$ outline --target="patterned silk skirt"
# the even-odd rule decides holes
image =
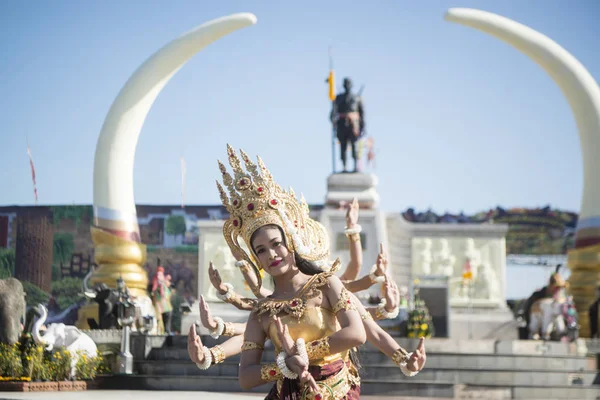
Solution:
[[[354,365],[349,361],[339,360],[323,366],[310,366],[309,371],[314,378],[321,392],[317,393],[311,392],[308,388],[304,388],[299,380],[290,380],[286,378],[278,380],[264,400],[356,400],[360,398],[360,379]]]

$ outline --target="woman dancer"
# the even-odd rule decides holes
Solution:
[[[260,268],[273,277],[275,290],[272,295],[259,301],[252,311],[245,330],[239,374],[240,384],[245,390],[269,382],[276,382],[267,399],[288,399],[305,397],[309,399],[357,399],[361,389],[349,372],[349,350],[366,341],[366,335],[360,315],[350,294],[339,279],[333,275],[339,265],[339,260],[330,265],[327,261],[329,251],[327,234],[321,224],[309,218],[307,204],[296,200],[293,193],[282,190],[274,181],[260,159],[257,166],[242,152],[248,173],[244,172],[234,151],[228,146],[229,161],[236,175],[232,178],[220,163],[223,180],[229,191],[229,199],[222,187],[218,184],[222,201],[230,213],[230,219],[224,224],[224,234],[233,254],[249,263],[252,268]],[[271,339],[278,354],[276,364],[260,365],[264,342],[267,338]],[[421,360],[418,349],[411,358],[404,354],[397,356],[398,362],[416,369]],[[204,361],[201,367],[212,364],[212,354],[203,350]],[[247,251],[239,245],[239,236],[244,240]],[[281,328],[281,321],[288,325],[288,333]],[[290,349],[289,340],[295,344]]]

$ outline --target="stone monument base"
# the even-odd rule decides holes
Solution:
[[[518,340],[518,323],[515,319],[511,311],[507,309],[471,308],[452,307],[450,315],[450,338],[464,340],[475,339],[479,340],[483,339],[514,340]]]
[[[350,202],[356,197],[359,203],[361,209],[377,208],[379,197],[377,193],[376,188],[378,181],[376,176],[372,174],[360,173],[334,173],[328,177],[327,184],[326,207],[338,208],[340,204]]]

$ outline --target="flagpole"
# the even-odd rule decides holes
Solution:
[[[36,181],[35,170],[33,161],[28,141],[28,139],[26,136],[27,153],[29,158],[32,177],[33,186],[34,192],[35,205],[37,206],[38,204],[38,195]]]
[[[332,48],[330,45],[328,50],[329,56],[329,70],[330,70],[328,79],[329,89],[329,98],[332,104],[332,112],[335,107],[335,80],[333,67]],[[332,173],[335,173],[335,150],[336,128],[336,123],[334,118],[331,122],[332,122],[332,141],[331,145],[332,159]],[[335,119],[335,113],[334,116]]]
[[[183,156],[180,157],[181,173],[181,209],[185,208],[185,183],[186,167],[185,160]]]

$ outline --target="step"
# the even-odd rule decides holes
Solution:
[[[529,387],[517,386],[489,385],[455,385],[455,398],[462,399],[509,400],[507,399],[524,400],[596,400],[600,399],[600,388],[592,387],[566,386],[527,386]]]
[[[536,386],[556,384],[568,386],[575,381],[582,386],[600,385],[600,375],[595,371],[574,372],[566,370],[560,371],[524,371],[448,368],[435,368],[427,367],[416,376],[409,378],[403,375],[396,366],[364,365],[361,371],[361,378],[377,381],[395,380],[400,381],[433,381],[472,385]],[[143,361],[135,363],[135,371],[143,375],[180,376],[238,376],[238,364],[231,361],[216,365],[207,370],[200,370],[190,361]]]
[[[426,368],[414,377],[408,378],[401,374],[397,367],[370,366],[366,365],[361,371],[361,377],[377,380],[394,379],[408,380],[419,378],[419,380],[453,382],[458,384],[475,385],[534,386],[557,385],[568,386],[576,382],[578,386],[590,387],[594,384],[600,391],[600,375],[595,371],[576,372],[568,371],[521,371],[451,368]]]
[[[427,353],[427,368],[462,368],[496,370],[528,370],[567,371],[590,371],[596,369],[596,360],[592,357],[568,356],[535,356],[501,355],[457,354],[450,353]],[[162,360],[185,361],[190,359],[186,349],[172,348],[163,348],[161,349],[153,349],[149,356],[148,360]],[[392,359],[379,351],[359,351],[359,357],[361,364],[366,364],[386,366],[394,366]],[[273,350],[265,350],[263,357],[264,362],[275,361]],[[239,362],[240,356],[228,357],[228,361]]]
[[[532,400],[596,400],[600,399],[600,387],[584,387],[570,386],[570,387],[554,386],[550,387],[546,386],[541,387],[514,387],[512,390],[513,399]]]
[[[511,355],[492,355],[445,353],[440,353],[428,352],[426,368],[461,368],[497,370],[543,370],[576,371],[583,370],[587,371],[596,370],[596,361],[594,357],[571,356],[545,356]],[[388,366],[394,365],[392,359],[381,352],[359,351],[359,357],[361,364],[366,364]]]
[[[237,377],[215,376],[206,377],[192,376],[135,375],[133,376],[119,376],[98,378],[95,384],[98,389],[105,390],[154,390],[177,391],[241,392],[247,392],[240,388]],[[368,395],[429,397],[442,398],[454,398],[454,387],[453,383],[429,382],[404,382],[400,384],[396,381],[375,381],[365,380],[361,385],[361,394]],[[252,389],[250,392],[267,394],[271,388],[273,383]]]
[[[583,348],[587,342],[592,346],[591,342],[581,339],[574,343],[528,340],[501,340],[489,339],[465,340],[438,338],[432,338],[425,341],[426,351],[433,353],[438,353],[492,355],[506,355],[573,356],[578,355],[579,350],[578,346]],[[184,349],[187,347],[187,336],[182,335],[167,337],[164,343],[164,347],[172,347]],[[419,340],[400,337],[393,337],[399,345],[410,351],[417,346]],[[202,336],[203,343],[208,346],[220,343],[229,338],[223,337],[216,340],[208,336]],[[366,351],[377,350],[371,343],[367,343],[360,348]]]

